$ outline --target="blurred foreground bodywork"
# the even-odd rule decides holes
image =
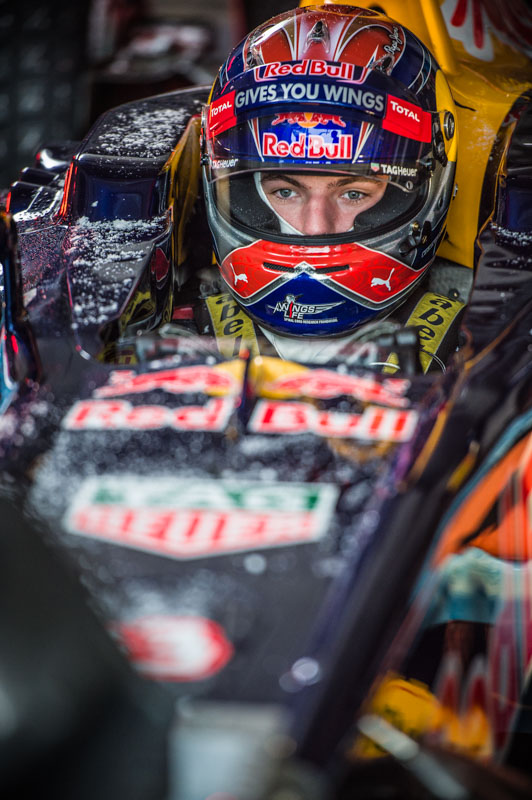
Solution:
[[[427,23],[433,46],[459,103],[458,197],[464,194],[439,255],[476,273],[462,328],[463,345],[443,374],[421,374],[412,367],[392,375],[370,368],[383,343],[370,342],[354,361],[318,368],[261,356],[234,341],[190,335],[188,283],[210,265],[211,253],[199,202],[198,119],[206,90],[184,90],[128,104],[103,115],[79,146],[42,150],[36,163],[11,188],[10,215],[2,218],[3,309],[1,458],[4,490],[39,520],[39,534],[61,553],[87,590],[101,623],[147,679],[161,684],[167,706],[177,708],[172,736],[163,713],[157,731],[170,742],[170,796],[190,800],[221,792],[242,800],[292,793],[300,797],[504,797],[530,796],[530,569],[531,293],[529,204],[530,82],[520,74],[526,61],[514,53],[519,79],[505,70],[489,90],[478,53],[467,56]],[[240,333],[238,311],[220,296],[220,319],[228,333]],[[409,28],[436,4],[406,4]],[[470,135],[482,115],[487,141]],[[404,12],[381,4],[392,17]],[[466,70],[456,64],[473,57]]]

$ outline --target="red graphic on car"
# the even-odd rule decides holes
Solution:
[[[382,403],[396,407],[403,407],[408,406],[409,400],[403,396],[410,384],[408,380],[393,378],[384,379],[382,382],[366,376],[344,374],[331,370],[318,368],[294,374],[282,375],[266,385],[267,391],[284,392],[296,395],[327,399],[344,395],[352,395],[363,401]]]
[[[149,615],[127,622],[116,623],[111,626],[111,630],[123,644],[131,660],[139,671],[151,678],[166,681],[185,682],[205,680],[219,672],[229,661],[233,654],[233,647],[221,626],[212,620],[200,616],[174,615]]]
[[[239,390],[240,386],[229,372],[202,364],[189,366],[142,373],[137,373],[132,370],[116,370],[111,373],[109,383],[95,390],[94,396],[101,398],[128,394],[149,392],[158,389],[174,394],[193,393],[197,392],[208,393],[231,394]]]
[[[441,10],[451,37],[461,42],[467,52],[474,57],[486,61],[494,60],[493,36],[504,45],[510,45],[528,55],[532,55],[532,16],[528,3],[518,0],[503,5],[497,0],[445,0],[441,6]]]

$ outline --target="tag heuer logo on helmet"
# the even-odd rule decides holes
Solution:
[[[336,302],[320,304],[308,304],[298,303],[295,295],[288,294],[282,302],[277,302],[273,309],[273,313],[282,313],[285,321],[294,322],[310,322],[314,324],[321,322],[330,322],[330,320],[309,320],[305,318],[308,315],[317,315],[329,311],[333,308],[341,304],[341,302]]]
[[[381,164],[380,167],[381,171],[386,175],[398,176],[403,177],[416,177],[418,172],[417,167],[407,167],[399,165],[395,165]]]
[[[416,177],[418,173],[418,167],[408,167],[401,165],[391,165],[389,164],[372,162],[370,165],[370,170],[374,173],[381,173],[385,175],[404,177]]]
[[[212,169],[225,169],[234,167],[238,164],[239,160],[238,158],[231,158],[227,159],[212,159],[211,164]]]

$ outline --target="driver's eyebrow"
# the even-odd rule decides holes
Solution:
[[[349,184],[364,183],[368,182],[375,183],[379,183],[379,180],[369,176],[358,175],[354,176],[339,177],[336,179],[332,179],[327,185],[328,188],[335,187],[341,187]],[[278,172],[273,173],[266,173],[261,176],[261,184],[277,180],[282,180],[296,187],[300,188],[304,187],[304,184],[284,173]]]
[[[277,180],[283,180],[287,182],[292,185],[299,187],[302,185],[297,179],[292,178],[287,175],[283,173],[266,173],[261,176],[261,183]]]

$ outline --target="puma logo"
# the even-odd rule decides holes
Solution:
[[[380,285],[386,286],[389,292],[391,291],[391,287],[390,283],[391,277],[395,269],[396,268],[392,268],[390,273],[387,279],[384,279],[377,277],[372,278],[370,286],[373,287]]]
[[[235,285],[237,284],[239,280],[244,281],[242,282],[248,283],[248,278],[245,273],[236,274],[234,268],[232,264],[230,264],[234,277],[234,281]]]

